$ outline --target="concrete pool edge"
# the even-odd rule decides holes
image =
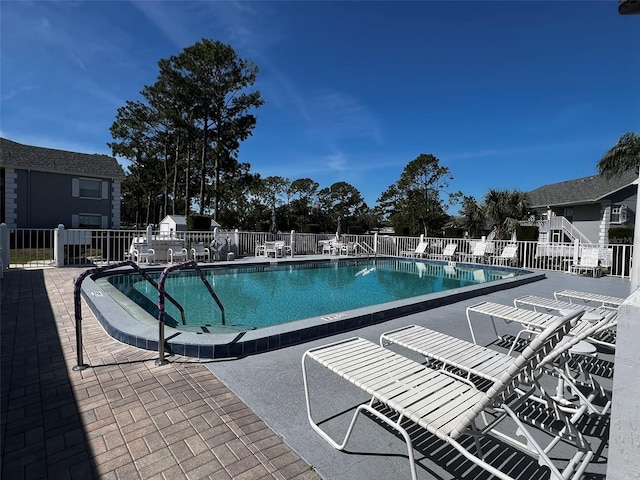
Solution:
[[[181,331],[165,326],[165,352],[169,354],[204,359],[236,358],[286,347],[348,331],[472,298],[544,279],[544,273],[525,271],[526,273],[506,279],[439,292],[338,313],[334,315],[308,318],[280,325],[242,332],[207,334]],[[159,327],[145,324],[137,320],[102,288],[90,274],[82,284],[82,294],[93,313],[108,334],[120,342],[148,350],[158,351]],[[233,266],[232,262],[219,262],[218,266]],[[151,268],[156,271],[162,268]]]

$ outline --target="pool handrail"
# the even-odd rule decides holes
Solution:
[[[202,281],[221,311],[221,319],[222,325],[226,324],[225,312],[224,307],[213,289],[199,267],[196,260],[192,260],[183,263],[167,266],[161,273],[158,283],[159,298],[158,303],[159,339],[159,358],[156,362],[156,365],[162,365],[166,363],[164,359],[164,321],[165,317],[164,298],[171,298],[165,291],[164,286],[166,278],[170,272],[177,270],[194,269]]]
[[[130,259],[125,261],[94,268],[87,270],[74,279],[74,315],[76,322],[76,339],[77,363],[73,368],[74,371],[80,371],[89,367],[83,363],[82,330],[81,297],[80,295],[82,283],[86,277],[93,274],[127,266],[131,267],[146,280],[153,285],[156,290],[159,290],[158,284],[135,262]],[[166,298],[170,301],[177,307],[181,314],[183,325],[186,321],[183,307],[169,294],[165,294]],[[159,340],[159,345],[163,345],[164,340],[161,336]]]

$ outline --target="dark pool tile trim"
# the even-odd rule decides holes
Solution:
[[[261,353],[349,331],[374,324],[502,290],[545,279],[544,273],[528,272],[511,278],[436,293],[343,312],[341,318],[316,317],[241,333],[223,334],[200,334],[178,331],[165,326],[165,353],[203,359],[234,358]],[[90,308],[107,333],[120,342],[148,350],[158,351],[159,329],[139,322],[98,286],[90,276],[82,284],[82,293]],[[518,270],[504,267],[500,270]]]

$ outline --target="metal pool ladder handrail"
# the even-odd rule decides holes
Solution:
[[[83,363],[82,328],[81,299],[81,285],[85,278],[90,275],[126,266],[130,266],[146,280],[150,283],[158,290],[158,284],[143,270],[134,261],[128,260],[126,261],[86,270],[74,280],[74,315],[76,322],[76,337],[77,365],[73,367],[73,371],[80,371],[89,367]],[[186,324],[185,316],[183,307],[172,297],[168,294],[165,294],[166,298],[168,299],[177,307],[181,314],[183,324]]]
[[[76,355],[78,363],[72,370],[79,371],[89,367],[84,362],[82,356],[82,304],[80,294],[83,280],[91,275],[116,268],[127,267],[131,267],[158,290],[158,284],[143,270],[139,267],[137,263],[131,260],[126,261],[89,269],[77,276],[73,282],[73,293],[74,315],[76,322]],[[167,295],[168,300],[177,307],[182,317],[182,323],[185,323],[184,314],[184,310],[181,305],[177,302],[169,295]]]
[[[159,330],[159,340],[158,344],[159,358],[155,363],[162,366],[168,362],[164,359],[164,321],[165,317],[164,298],[170,298],[168,294],[165,292],[164,285],[166,278],[171,271],[176,270],[183,270],[193,268],[205,285],[205,286],[220,309],[222,317],[222,325],[226,325],[225,311],[223,306],[217,295],[204,275],[195,260],[184,262],[166,267],[161,274],[158,283],[158,289],[159,293],[158,306],[159,312],[158,316]]]

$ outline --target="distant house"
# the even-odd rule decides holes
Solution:
[[[168,215],[160,221],[159,226],[159,230],[160,236],[173,237],[177,231],[178,232],[187,231],[187,217],[180,215]],[[211,228],[220,227],[219,223],[212,219],[211,220]]]
[[[160,221],[159,226],[159,231],[161,236],[165,236],[172,237],[175,232],[183,231],[187,231],[187,220],[186,216],[174,215],[169,215]]]
[[[542,186],[528,193],[531,207],[543,215],[546,221],[541,230],[541,240],[553,243],[572,241],[576,238],[595,244],[609,244],[609,228],[614,227],[633,227],[636,220],[636,200],[638,192],[638,176],[633,168],[621,176],[607,180],[603,176],[597,175]]]
[[[78,153],[20,144],[0,137],[0,222],[6,223],[9,228],[53,228],[61,224],[68,228],[93,228],[116,229],[120,228],[121,183],[125,176],[124,171],[115,158],[106,155]]]

